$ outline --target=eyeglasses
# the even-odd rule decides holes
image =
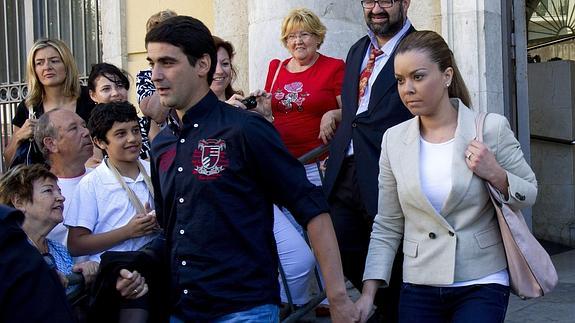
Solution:
[[[396,1],[397,0],[363,0],[365,1],[361,1],[363,8],[368,9],[372,9],[374,8],[376,3],[382,8],[389,8],[393,6]]]
[[[301,32],[297,33],[291,33],[287,35],[287,38],[288,42],[293,42],[300,38],[305,41],[305,40],[309,40],[313,34],[308,32]]]

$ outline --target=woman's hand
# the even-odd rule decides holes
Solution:
[[[469,169],[478,176],[489,182],[503,194],[507,200],[508,197],[508,189],[509,185],[506,171],[500,166],[495,157],[489,150],[485,144],[476,140],[472,140],[465,152],[465,160]]]
[[[268,120],[269,122],[273,122],[274,119],[272,114],[271,103],[271,94],[265,91],[260,89],[249,94],[256,97],[257,104],[256,108],[250,110],[258,113]]]
[[[94,281],[97,274],[98,273],[99,263],[95,261],[87,261],[85,262],[79,263],[75,265],[74,266],[72,270],[74,272],[79,272],[83,274],[85,284],[87,285]]]
[[[244,98],[242,95],[238,94],[234,94],[227,100],[225,102],[236,107],[246,110],[248,108],[240,101],[244,99]]]
[[[360,321],[361,323],[366,322],[369,317],[369,314],[372,312],[373,308],[373,299],[368,296],[364,294],[362,294],[355,304],[359,312],[360,317]]]
[[[341,111],[342,110],[338,109],[328,111],[323,115],[321,119],[319,132],[318,139],[322,140],[324,144],[327,144],[333,137],[337,128],[337,124],[341,118]]]
[[[126,269],[121,269],[119,276],[116,283],[116,289],[120,292],[121,296],[127,299],[136,299],[144,295],[148,292],[148,286],[145,282],[145,279],[136,271],[131,272]]]
[[[15,133],[14,134],[14,135],[17,139],[18,143],[19,142],[32,138],[33,138],[37,122],[37,119],[27,119],[20,129]]]

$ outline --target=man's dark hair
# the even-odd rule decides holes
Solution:
[[[106,134],[112,127],[115,122],[123,122],[138,121],[138,116],[135,108],[130,102],[112,102],[104,104],[99,104],[95,106],[92,112],[88,123],[88,127],[91,137],[107,143]]]
[[[200,20],[187,16],[177,16],[168,19],[150,30],[146,35],[145,41],[146,47],[150,42],[167,43],[180,48],[187,57],[190,64],[194,66],[199,58],[206,54],[210,55],[211,65],[207,76],[208,85],[211,85],[217,62],[216,50],[213,38],[209,30]]]
[[[107,63],[99,63],[93,65],[88,79],[88,88],[92,91],[96,91],[96,79],[101,76],[106,78],[117,85],[123,87],[127,90],[129,90],[130,84],[127,72],[119,68],[114,65]]]

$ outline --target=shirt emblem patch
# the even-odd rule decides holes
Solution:
[[[225,170],[229,163],[225,153],[226,146],[225,141],[221,139],[204,139],[199,140],[197,149],[194,150],[192,157],[192,163],[194,167],[193,174],[200,175],[197,177],[201,180],[211,180],[219,178],[221,175],[220,173]]]

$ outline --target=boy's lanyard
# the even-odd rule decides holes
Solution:
[[[136,209],[138,213],[143,214],[147,214],[147,211],[142,203],[131,188],[127,184],[113,163],[109,162],[109,158],[105,158],[104,161],[115,177],[127,194],[129,199],[131,203]],[[154,199],[154,193],[152,184],[150,178],[145,169],[139,159],[137,161],[138,168],[144,179],[144,181],[148,189],[150,196]]]

